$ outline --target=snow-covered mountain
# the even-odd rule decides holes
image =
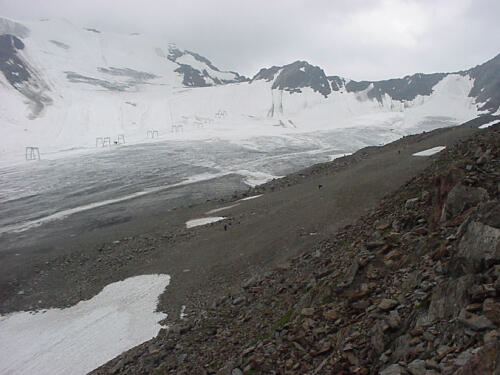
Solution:
[[[72,148],[93,147],[97,137],[109,137],[113,140],[124,134],[127,142],[144,141],[151,130],[157,130],[161,138],[251,137],[351,127],[382,127],[393,130],[396,137],[411,132],[466,121],[480,114],[498,112],[500,101],[500,55],[486,63],[466,71],[451,73],[417,74],[402,78],[374,82],[366,81],[357,82],[343,77],[326,75],[322,69],[301,60],[282,67],[263,68],[250,80],[234,72],[221,71],[206,58],[194,52],[181,49],[164,38],[138,34],[121,34],[104,32],[91,28],[82,28],[64,20],[41,20],[37,22],[19,22],[0,18],[0,160],[22,159],[25,146],[38,146],[43,153]]]

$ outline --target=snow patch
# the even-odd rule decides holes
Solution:
[[[260,172],[245,170],[239,170],[234,173],[236,173],[245,176],[243,182],[252,187],[263,184],[269,181],[274,179],[281,178],[281,176],[277,176],[269,174],[264,172]]]
[[[238,206],[240,205],[238,204],[233,204],[235,205],[231,205],[211,210],[206,212],[206,214],[212,214],[225,210]]]
[[[252,196],[240,199],[239,201],[246,201],[255,199],[260,197],[264,194],[260,194],[258,195]]]
[[[430,156],[438,153],[446,148],[445,146],[439,146],[419,152],[413,154],[413,156]]]
[[[189,228],[200,226],[220,221],[226,219],[225,217],[207,217],[205,218],[193,219],[186,222],[186,227]]]
[[[484,124],[480,126],[479,125],[479,129],[484,129],[489,127],[495,124],[496,123],[500,122],[500,120],[496,119],[497,120],[494,120],[488,123]]]
[[[340,154],[328,155],[330,161],[332,161],[339,158],[344,157],[351,155],[353,154],[351,153],[342,153],[344,154]]]
[[[167,314],[155,312],[159,296],[169,284],[171,276],[158,274],[137,276],[107,285],[101,292],[90,300],[82,301],[72,307],[63,309],[50,309],[37,312],[18,312],[0,317],[0,374],[37,374],[41,375],[74,374],[85,374],[114,358],[121,353],[156,336],[161,327],[158,323]]]

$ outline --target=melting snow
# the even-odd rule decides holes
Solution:
[[[193,219],[186,222],[186,227],[189,228],[200,226],[223,220],[226,218],[224,217],[209,217],[205,218]]]
[[[439,146],[419,152],[413,154],[413,156],[430,156],[436,154],[445,149],[445,146]]]
[[[205,213],[207,214],[211,214],[215,213],[232,208],[237,206],[240,204],[233,204],[235,205],[231,205],[215,209],[211,210]]]
[[[489,127],[496,123],[500,122],[500,120],[496,119],[497,120],[494,120],[488,123],[484,124],[480,126],[479,125],[479,129],[484,129]]]
[[[90,300],[82,301],[70,308],[44,310],[37,312],[18,312],[0,317],[0,374],[85,374],[110,360],[125,351],[154,337],[161,327],[158,323],[166,314],[155,312],[158,298],[170,281],[170,275],[141,275],[107,285],[101,292]]]
[[[344,157],[347,156],[352,155],[352,153],[342,153],[344,154],[339,154],[329,155],[330,162],[331,161],[332,161],[338,158]]]
[[[262,196],[262,194],[257,195],[253,196],[240,199],[240,201],[246,201],[254,199]]]

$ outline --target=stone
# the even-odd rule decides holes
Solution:
[[[466,231],[459,245],[456,259],[462,264],[466,271],[471,272],[479,272],[489,268],[495,264],[500,263],[500,229],[499,229],[474,221],[468,224]]]
[[[426,371],[426,365],[425,361],[420,359],[417,359],[408,364],[408,371],[413,375],[425,375]]]
[[[422,335],[424,331],[421,327],[417,327],[419,328],[415,328],[410,331],[410,335],[413,336],[413,337]]]
[[[460,309],[466,306],[469,300],[467,291],[473,283],[473,278],[470,274],[459,278],[450,280],[439,284],[434,288],[427,314],[418,320],[421,323],[432,322],[437,320],[446,319],[457,316]]]
[[[381,371],[380,370],[379,375],[406,375],[407,373],[405,369],[401,366],[398,364],[392,364]]]
[[[238,368],[236,368],[232,370],[231,375],[242,375],[244,374],[242,370]]]
[[[369,250],[373,250],[381,247],[385,245],[385,242],[383,241],[371,241],[366,243],[366,248]]]
[[[239,305],[245,302],[246,302],[246,297],[243,296],[235,298],[232,302],[232,304],[236,306],[237,305]]]
[[[455,358],[454,363],[457,366],[461,367],[467,363],[472,356],[472,350],[470,349],[461,353]]]
[[[328,319],[332,320],[336,320],[341,316],[334,310],[333,309],[323,312],[323,316]]]
[[[379,309],[386,311],[391,310],[399,304],[398,302],[392,299],[383,299],[378,305]]]
[[[452,189],[448,194],[445,204],[447,216],[450,218],[454,218],[460,214],[466,209],[477,206],[481,202],[487,201],[489,197],[488,192],[484,189],[480,187],[475,187],[465,186],[459,183],[460,184],[455,185]]]
[[[312,316],[314,314],[315,310],[314,308],[310,307],[308,308],[303,308],[301,311],[301,315],[308,316]]]
[[[483,315],[478,315],[470,313],[463,309],[458,317],[458,321],[471,329],[475,331],[486,330],[484,329],[494,328],[493,324],[488,318]]]
[[[497,325],[500,325],[500,302],[496,301],[492,298],[488,298],[484,300],[483,305],[483,314],[491,321]]]
[[[398,313],[399,312],[392,310],[394,311],[391,311],[386,319],[387,322],[392,329],[397,329],[399,328],[401,323],[401,319]]]
[[[492,330],[483,335],[483,340],[486,344],[494,342],[493,343],[499,340],[500,340],[500,332],[497,330]]]
[[[411,210],[414,209],[419,201],[419,199],[417,196],[416,198],[412,198],[407,200],[405,203],[405,207],[407,210]]]
[[[485,345],[475,354],[460,368],[455,373],[455,375],[467,375],[490,374],[500,374],[500,341],[496,341],[496,342]]]

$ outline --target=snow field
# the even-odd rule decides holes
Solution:
[[[134,277],[107,285],[99,294],[87,301],[82,301],[71,307],[63,309],[52,309],[35,312],[17,312],[0,317],[0,374],[30,374],[46,375],[85,374],[110,360],[125,351],[156,336],[161,326],[157,323],[167,315],[155,311],[159,296],[169,284],[170,275],[144,275]]]
[[[446,148],[445,146],[438,146],[433,148],[418,152],[413,154],[412,156],[431,156],[440,152]]]
[[[186,226],[188,229],[191,228],[198,226],[202,226],[208,224],[220,221],[226,219],[226,217],[205,217],[207,218],[203,218],[193,219],[186,222]]]

